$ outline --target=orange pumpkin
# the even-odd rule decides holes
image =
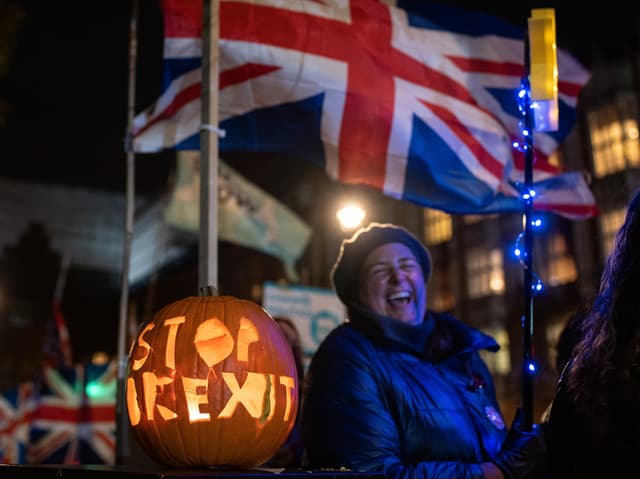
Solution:
[[[294,424],[298,408],[298,386],[295,362],[290,348],[280,328],[267,312],[255,303],[229,296],[200,296],[181,299],[161,309],[150,322],[143,326],[132,346],[129,356],[126,395],[129,420],[136,439],[149,456],[158,462],[173,467],[227,466],[240,467],[255,467],[267,461],[285,441]]]

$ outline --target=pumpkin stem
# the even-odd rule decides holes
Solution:
[[[200,292],[200,296],[217,296],[218,292],[216,287],[211,285],[207,285],[207,286],[200,287],[199,292]]]

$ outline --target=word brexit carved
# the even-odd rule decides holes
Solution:
[[[198,296],[179,300],[164,307],[140,331],[129,353],[126,394],[129,419],[134,435],[141,446],[154,460],[171,467],[229,466],[238,467],[256,467],[270,459],[287,438],[294,424],[298,408],[298,386],[295,362],[289,345],[279,326],[265,310],[253,302],[229,296]]]

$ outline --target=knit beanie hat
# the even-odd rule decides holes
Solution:
[[[405,245],[412,251],[421,267],[425,282],[429,279],[431,271],[431,261],[429,252],[424,246],[414,235],[404,228],[396,225],[377,223],[373,222],[366,227],[360,229],[350,238],[342,241],[339,254],[331,273],[331,278],[334,289],[341,301],[346,304],[355,297],[360,269],[368,254],[374,249],[382,245],[390,243],[401,243]]]

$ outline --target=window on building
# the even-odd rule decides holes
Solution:
[[[428,208],[424,208],[424,235],[426,244],[430,246],[448,241],[452,236],[452,220],[450,215],[441,211]]]
[[[493,337],[498,343],[500,345],[500,349],[495,353],[484,350],[479,351],[487,366],[493,375],[507,375],[511,372],[510,351],[509,336],[506,329],[501,327],[502,328],[494,328],[484,331]]]
[[[494,249],[489,251],[483,247],[468,248],[467,259],[467,271],[468,293],[470,298],[476,298],[493,294],[504,294],[505,286],[503,264],[503,257],[500,249]]]
[[[548,281],[551,286],[555,286],[570,283],[575,281],[577,277],[577,272],[574,258],[568,248],[566,239],[564,235],[560,233],[555,233],[550,236],[548,246]]]
[[[547,159],[548,163],[556,167],[560,168],[564,165],[563,164],[562,154],[560,150],[555,150],[554,152],[549,155]]]
[[[612,248],[616,233],[623,224],[626,212],[626,207],[621,207],[601,213],[599,224],[601,233],[602,243],[601,245],[602,249],[603,259],[609,254]]]
[[[545,333],[547,348],[547,355],[549,359],[549,364],[556,365],[558,361],[558,346],[560,337],[563,331],[566,326],[566,322],[560,321],[549,325],[545,326]],[[562,371],[557,371],[555,372],[559,373]]]
[[[428,299],[430,303],[430,308],[439,311],[451,311],[455,306],[455,299],[453,289],[449,280],[449,275],[446,268],[436,267],[433,272],[430,279],[428,285],[429,290]]]
[[[464,223],[468,225],[475,224],[480,222],[484,220],[491,219],[498,217],[498,215],[496,214],[492,214],[488,215],[464,215],[463,218]]]
[[[613,102],[590,112],[588,118],[594,162],[594,172],[597,177],[602,177],[633,167],[640,167],[640,141],[638,129],[636,102],[633,93],[621,93]]]

